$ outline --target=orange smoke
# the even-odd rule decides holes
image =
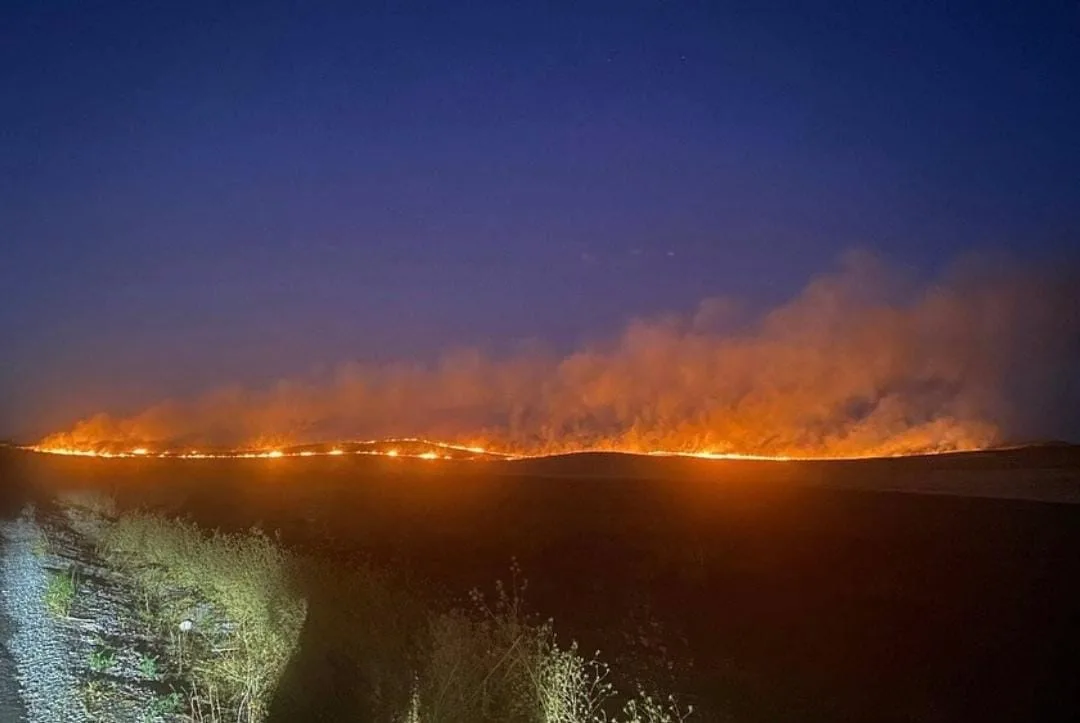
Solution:
[[[470,349],[450,352],[435,364],[343,365],[328,378],[284,380],[265,389],[221,388],[194,400],[165,401],[127,418],[100,413],[40,442],[43,448],[109,451],[244,448],[268,452],[285,446],[318,441],[417,436],[516,456],[592,449],[781,457],[850,457],[950,451],[986,447],[1015,435],[1028,410],[1053,398],[1055,375],[1071,370],[1080,323],[1062,312],[1075,298],[1074,287],[1033,274],[966,269],[936,284],[913,290],[890,276],[875,259],[857,253],[846,258],[838,271],[813,280],[797,298],[760,316],[747,317],[730,300],[706,299],[691,316],[634,320],[619,337],[563,356],[529,352],[498,359]]]

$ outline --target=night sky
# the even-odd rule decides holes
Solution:
[[[1072,1],[739,3],[710,2],[516,3],[51,2],[15,0],[0,12],[0,436],[33,437],[101,408],[122,410],[230,382],[257,384],[348,360],[427,359],[449,346],[472,345],[497,352],[534,337],[564,347],[618,330],[631,316],[692,309],[704,296],[732,295],[764,307],[786,300],[849,248],[868,249],[916,278],[930,278],[959,255],[990,249],[1044,261],[1076,256],[1080,235],[1080,6]]]

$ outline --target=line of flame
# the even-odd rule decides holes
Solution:
[[[22,448],[36,453],[70,456],[117,459],[136,458],[187,459],[269,459],[301,457],[344,456],[378,456],[438,460],[461,459],[452,453],[469,453],[480,459],[510,460],[539,459],[578,453],[604,453],[720,460],[748,460],[782,462],[869,459],[944,454],[949,452],[931,451],[885,455],[844,455],[830,456],[768,455],[712,452],[708,451],[649,450],[645,451],[610,448],[583,448],[564,451],[534,454],[510,453],[414,437],[400,437],[341,443],[352,445],[423,445],[436,448],[422,453],[413,453],[394,448],[383,451],[362,449],[347,451],[339,447],[323,450],[286,451],[279,449],[246,449],[218,452],[204,452],[197,450],[180,450],[152,451],[142,446],[125,451],[113,451],[65,447],[31,445]]]
[[[280,449],[242,449],[226,451],[205,452],[194,449],[153,451],[145,447],[117,451],[58,446],[38,445],[23,446],[22,449],[38,453],[69,456],[116,459],[142,458],[177,459],[273,459],[291,457],[338,456],[349,455],[399,457],[434,460],[455,458],[449,452],[467,453],[475,455],[500,459],[515,459],[519,456],[485,449],[414,437],[398,437],[341,443],[352,445],[422,445],[436,448],[448,453],[441,454],[435,450],[418,453],[411,453],[393,449],[383,451],[362,449],[349,451],[336,447],[326,450],[285,451]]]

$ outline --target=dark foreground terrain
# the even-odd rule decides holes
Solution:
[[[649,676],[664,675],[698,710],[693,720],[780,721],[992,721],[1075,720],[1080,711],[1080,504],[1080,454],[1072,447],[917,459],[832,463],[717,462],[596,455],[522,462],[449,462],[370,458],[306,458],[267,460],[103,460],[51,457],[0,449],[0,471],[10,509],[20,497],[63,486],[86,485],[110,491],[125,505],[148,505],[228,529],[278,529],[287,546],[331,560],[364,557],[419,581],[434,595],[455,595],[505,576],[513,556],[529,579],[527,602],[555,622],[559,634],[646,669]],[[322,643],[312,633],[288,676],[312,706],[325,705],[333,666],[312,651]],[[328,596],[311,600],[309,627],[325,625],[348,608],[348,601]],[[949,494],[907,494],[904,488]]]

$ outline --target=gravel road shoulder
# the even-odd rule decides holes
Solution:
[[[97,721],[144,723],[184,720],[177,711],[177,701],[154,668],[159,643],[146,634],[147,626],[139,618],[138,594],[124,578],[102,565],[86,532],[87,521],[76,511],[58,509],[43,511],[29,507],[15,519],[0,521],[0,618],[10,628],[4,645],[12,670],[0,674],[14,679],[23,708],[16,707],[14,718],[0,707],[0,720],[33,723],[91,723]]]

